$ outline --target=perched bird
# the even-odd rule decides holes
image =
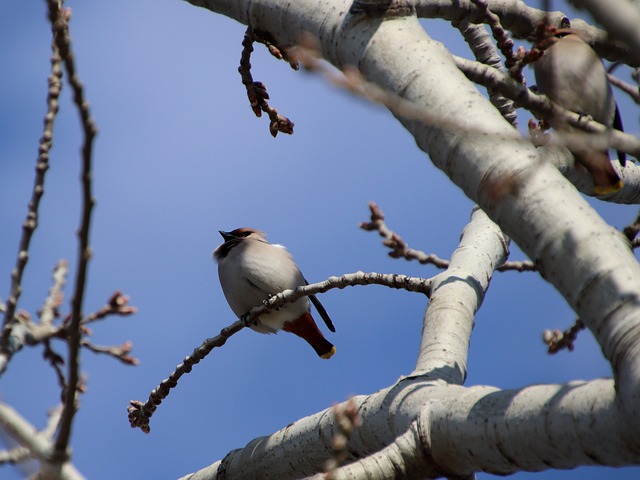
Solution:
[[[291,255],[282,245],[268,243],[263,232],[249,228],[239,228],[229,232],[219,231],[225,242],[215,249],[213,256],[218,263],[218,274],[224,294],[233,312],[240,318],[252,308],[259,306],[272,295],[307,284],[307,283]],[[335,328],[327,313],[315,295],[310,295],[262,315],[249,327],[260,333],[273,333],[282,330],[293,333],[307,341],[321,358],[328,359],[335,354],[336,349],[321,333],[310,313],[310,299],[331,332],[335,332]]]
[[[555,31],[554,35],[546,40],[550,45],[543,52],[541,57],[533,63],[538,90],[560,106],[584,116],[589,116],[594,120],[607,126],[622,130],[621,120],[605,68],[595,51],[581,38],[578,29],[562,28]],[[619,190],[623,184],[612,165],[607,151],[597,151],[587,146],[582,147],[575,142],[568,146],[576,161],[588,170],[593,179],[596,193],[601,194]],[[555,125],[552,119],[552,127],[570,133],[578,131],[566,125]],[[626,157],[623,152],[618,152],[619,163],[624,166]]]

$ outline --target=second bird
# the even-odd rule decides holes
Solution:
[[[249,228],[239,228],[229,232],[219,231],[225,241],[212,252],[218,264],[218,272],[221,285],[226,299],[234,313],[239,317],[247,313],[253,308],[259,306],[272,295],[307,284],[307,283],[291,255],[282,245],[268,243],[263,232]],[[330,331],[335,332],[333,323],[315,295],[310,295],[262,315],[249,327],[260,333],[273,333],[282,330],[293,333],[307,341],[321,358],[329,359],[334,354],[336,349],[321,333],[310,313],[310,299]]]
[[[622,130],[622,124],[605,68],[595,51],[581,38],[578,30],[565,28],[557,30],[555,35],[547,39],[551,44],[534,64],[535,75],[538,89],[552,100],[567,109],[592,118],[608,127],[612,127]],[[596,193],[601,194],[619,190],[622,184],[618,175],[611,164],[607,151],[597,151],[574,142],[569,148],[577,162],[587,169],[593,179]],[[560,130],[572,133],[578,132],[574,128],[563,125],[552,125]],[[625,162],[625,155],[619,151],[618,157],[622,166]]]

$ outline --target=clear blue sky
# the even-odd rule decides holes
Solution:
[[[95,144],[95,195],[97,199],[91,241],[94,250],[84,312],[100,308],[116,288],[128,294],[140,313],[130,318],[112,318],[92,326],[94,343],[107,345],[132,340],[139,367],[126,367],[109,358],[85,352],[81,361],[88,385],[73,432],[74,463],[90,479],[176,478],[223,457],[227,452],[353,395],[372,393],[411,371],[417,356],[425,297],[371,286],[332,291],[321,297],[338,330],[328,335],[338,352],[330,361],[320,361],[306,344],[292,335],[265,336],[243,330],[194,369],[154,414],[149,436],[129,427],[125,410],[130,399],[146,400],[149,391],[203,340],[235,320],[221,292],[211,252],[221,241],[217,231],[247,225],[267,231],[271,240],[288,246],[310,282],[359,270],[433,276],[436,268],[388,258],[377,234],[360,231],[357,224],[368,218],[367,202],[378,201],[391,225],[414,247],[448,258],[468,218],[472,204],[416,147],[413,140],[386,110],[346,96],[310,74],[294,71],[258,46],[252,59],[255,79],[267,83],[273,105],[295,122],[295,135],[270,138],[267,119],[253,117],[237,72],[244,26],[179,0],[112,1],[108,2],[68,2],[73,9],[72,32],[78,68],[100,132]],[[610,376],[610,371],[590,335],[582,334],[574,352],[548,356],[540,339],[543,328],[566,328],[575,317],[560,296],[536,274],[496,274],[477,320],[470,351],[468,385],[487,384],[502,388]],[[6,298],[31,185],[45,105],[50,33],[45,17],[45,3],[10,0],[3,5],[7,15],[0,31],[3,65],[0,86],[0,297]],[[48,291],[52,266],[63,257],[75,265],[79,198],[79,123],[65,84],[41,213],[41,222],[34,239],[19,306],[35,315]],[[38,427],[44,425],[46,412],[60,397],[53,372],[41,359],[41,348],[28,348],[17,354],[0,383],[0,400],[14,406]],[[462,55],[469,56],[455,31],[442,22],[426,22],[429,33]],[[635,218],[637,208],[595,204],[613,226],[622,227]],[[606,473],[600,468],[544,473],[544,479],[595,479]],[[639,478],[639,467],[605,472],[621,479]],[[624,107],[627,130],[638,133],[637,112]],[[1,478],[23,478],[19,468],[2,467]],[[534,478],[533,474],[518,474],[516,480]],[[513,260],[523,256],[513,245]]]

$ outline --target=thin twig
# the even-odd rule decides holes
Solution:
[[[54,39],[52,42],[51,71],[48,79],[47,112],[44,118],[44,124],[43,133],[39,142],[34,184],[26,218],[22,230],[16,263],[11,275],[11,287],[6,303],[2,334],[0,341],[0,351],[6,356],[0,364],[0,374],[5,370],[10,357],[14,352],[13,346],[9,344],[9,338],[14,315],[21,292],[22,277],[28,260],[30,243],[34,232],[38,225],[40,201],[44,193],[44,187],[45,175],[49,167],[49,153],[52,147],[54,123],[59,106],[59,97],[62,87],[62,70],[60,53]]]
[[[441,258],[434,254],[428,254],[422,251],[409,248],[408,244],[395,232],[388,227],[384,221],[384,214],[378,205],[374,202],[370,202],[369,206],[371,213],[370,222],[361,222],[360,228],[367,231],[378,231],[379,235],[384,238],[383,244],[391,250],[388,254],[393,258],[404,258],[409,261],[416,260],[423,264],[431,264],[439,268],[444,269],[449,268],[449,261]],[[515,270],[520,272],[538,270],[532,261],[507,261],[496,270],[501,271]]]
[[[631,84],[624,81],[610,73],[607,74],[609,82],[613,85],[617,87],[629,96],[636,104],[640,104],[640,92],[637,86]]]
[[[574,351],[574,343],[580,331],[587,327],[581,319],[577,319],[571,327],[563,332],[559,330],[545,330],[543,333],[543,340],[547,346],[549,354],[554,354],[563,349],[567,349],[570,351]]]
[[[613,130],[591,119],[565,109],[550,100],[546,96],[537,94],[493,68],[454,55],[454,60],[457,66],[471,81],[492,89],[513,100],[519,105],[529,110],[540,118],[553,118],[557,120],[580,130],[579,134],[570,135],[564,134],[562,139],[553,139],[557,145],[570,145],[577,142],[587,142],[590,147],[604,149],[612,147],[626,152],[634,156],[640,155],[640,140],[632,135],[613,129]]]
[[[173,373],[159,384],[150,394],[147,401],[131,400],[127,410],[131,428],[140,428],[145,434],[150,432],[149,422],[151,417],[161,403],[169,394],[171,389],[177,386],[178,380],[185,374],[190,372],[194,366],[207,356],[214,348],[223,346],[230,337],[252,323],[260,316],[271,310],[280,308],[286,303],[292,303],[303,297],[325,292],[335,288],[341,289],[350,286],[375,284],[393,288],[422,293],[429,296],[431,288],[431,279],[415,277],[410,277],[403,275],[356,272],[351,274],[346,274],[339,277],[333,276],[322,282],[301,286],[291,290],[287,290],[272,296],[261,305],[252,309],[239,320],[221,330],[220,334],[206,340],[189,356],[185,357],[183,363],[177,366]]]
[[[347,448],[349,439],[356,427],[361,423],[361,419],[358,413],[358,407],[351,397],[347,402],[339,405],[335,405],[332,409],[335,420],[334,425],[338,426],[338,431],[334,434],[332,443],[333,457],[326,462],[324,480],[335,480],[337,470],[347,459]]]
[[[56,375],[57,380],[62,392],[68,391],[68,385],[65,378],[63,370],[64,361],[63,357],[53,350],[51,344],[50,339],[44,339],[43,342],[44,349],[43,354],[44,359],[47,360],[53,369]]]
[[[64,408],[57,437],[55,442],[53,456],[56,461],[66,460],[73,419],[76,411],[76,395],[80,379],[80,361],[79,357],[81,336],[80,328],[83,302],[85,292],[88,264],[91,254],[89,243],[89,235],[92,209],[94,204],[91,183],[91,169],[93,140],[97,132],[94,121],[90,113],[89,105],[85,98],[83,86],[77,74],[68,27],[71,10],[62,8],[62,1],[48,0],[49,16],[55,41],[64,64],[73,94],[73,98],[79,113],[84,136],[82,151],[81,181],[82,185],[82,210],[78,236],[79,242],[74,291],[71,306],[71,317],[68,329],[68,388],[64,397]]]
[[[634,242],[637,236],[640,231],[640,211],[634,221],[634,222],[624,228],[623,231],[624,234],[630,242]]]
[[[267,113],[270,119],[269,129],[272,136],[276,137],[279,132],[289,134],[293,134],[294,123],[279,113],[275,108],[270,106],[267,101],[269,98],[266,87],[262,82],[254,81],[251,72],[251,67],[250,58],[253,51],[253,44],[256,40],[266,44],[271,54],[279,58],[284,58],[282,51],[270,42],[264,39],[259,39],[249,25],[244,35],[242,43],[243,47],[240,63],[238,70],[241,76],[242,82],[245,86],[252,110],[257,117],[261,117],[263,111]],[[293,68],[297,69],[297,60],[287,58],[287,60]]]
[[[59,315],[59,311],[58,310],[62,302],[62,290],[66,282],[66,277],[68,270],[68,262],[65,260],[60,260],[54,269],[52,277],[53,279],[53,283],[49,291],[49,294],[45,300],[43,307],[39,313],[40,322],[45,325],[51,325]]]
[[[81,324],[84,325],[103,319],[110,315],[128,316],[137,312],[137,308],[133,306],[128,305],[129,297],[118,290],[111,296],[106,305],[97,311],[90,313],[82,319]]]
[[[125,364],[134,366],[139,364],[139,360],[129,354],[132,349],[132,343],[128,341],[118,346],[103,346],[94,344],[83,338],[81,345],[95,353],[109,355]]]

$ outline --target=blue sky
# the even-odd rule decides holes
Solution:
[[[273,105],[295,122],[295,135],[270,138],[267,118],[256,119],[251,112],[237,71],[244,25],[178,0],[113,1],[109,2],[68,2],[74,13],[71,26],[78,69],[100,132],[95,143],[94,193],[97,199],[91,236],[93,252],[84,312],[100,308],[116,288],[126,292],[140,312],[131,318],[111,318],[92,327],[94,343],[107,345],[132,340],[139,367],[126,367],[109,358],[85,352],[81,361],[88,385],[73,432],[74,465],[89,478],[173,478],[201,468],[250,441],[356,394],[373,393],[411,371],[417,357],[425,297],[374,286],[332,291],[320,297],[338,330],[328,336],[338,349],[331,361],[320,361],[307,344],[291,335],[266,336],[243,330],[184,377],[152,419],[149,436],[129,427],[125,412],[129,399],[145,400],[150,390],[203,340],[235,320],[221,292],[211,252],[221,241],[217,231],[246,225],[267,231],[271,241],[287,245],[310,282],[359,270],[433,276],[437,269],[388,258],[377,234],[360,231],[358,223],[368,219],[367,203],[374,199],[387,214],[387,222],[412,246],[448,258],[469,218],[472,203],[419,151],[411,137],[388,112],[335,90],[315,75],[294,71],[258,46],[252,59],[254,78],[267,84]],[[574,352],[548,356],[540,339],[542,329],[567,327],[575,317],[558,293],[536,274],[496,274],[477,320],[470,351],[468,385],[487,384],[503,388],[610,376],[610,370],[589,334],[582,334]],[[50,35],[43,2],[7,1],[3,7],[12,15],[0,31],[4,70],[0,78],[0,261],[0,296],[5,300],[30,191],[45,105]],[[53,264],[65,257],[74,268],[79,207],[79,123],[65,84],[38,229],[34,238],[19,306],[35,314],[48,292]],[[12,405],[37,426],[44,426],[46,410],[57,403],[60,394],[52,370],[42,361],[40,348],[29,348],[16,355],[0,382],[0,400]],[[428,21],[425,28],[459,55],[469,56],[456,31],[443,22]],[[636,217],[636,207],[594,204],[614,227],[623,227]],[[544,478],[600,479],[602,468],[546,473]],[[638,134],[638,113],[625,101],[622,109],[628,131]],[[608,471],[617,478],[638,478],[640,468]],[[23,478],[20,469],[3,466],[2,478]],[[514,244],[511,259],[524,258]],[[517,474],[517,480],[533,478],[533,474]],[[72,290],[68,285],[65,310]]]

